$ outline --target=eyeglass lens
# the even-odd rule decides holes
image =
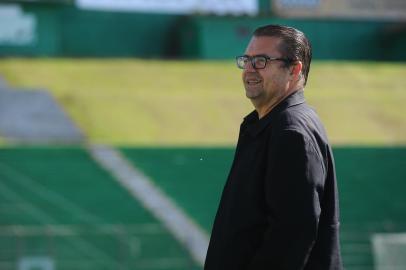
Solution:
[[[265,57],[261,56],[255,56],[251,58],[247,56],[237,57],[237,66],[242,69],[244,69],[246,68],[248,64],[252,64],[254,69],[261,69],[265,68],[266,64],[267,61]]]

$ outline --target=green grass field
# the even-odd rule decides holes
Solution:
[[[15,262],[20,258],[34,256],[47,256],[56,261],[59,269],[93,270],[97,269],[184,270],[202,269],[191,260],[186,251],[154,217],[104,170],[99,167],[82,147],[9,147],[0,149],[0,255],[0,270],[16,269]],[[406,147],[355,148],[335,147],[334,151],[339,182],[341,215],[341,239],[344,264],[347,270],[373,270],[374,254],[371,247],[371,237],[377,233],[400,233],[406,231],[406,224],[404,192],[406,185]],[[233,157],[234,148],[202,148],[131,148],[119,148],[130,162],[147,174],[156,185],[168,195],[198,224],[206,231],[210,232],[220,195]]]
[[[126,60],[114,59],[105,60],[79,59],[1,59],[0,64],[0,73],[12,87],[49,89],[74,120],[85,132],[91,141],[125,145],[232,145],[236,142],[239,125],[243,117],[253,109],[244,95],[239,71],[231,61],[209,61],[205,62],[191,61]],[[401,63],[347,62],[316,62],[312,64],[306,95],[309,103],[316,108],[326,126],[331,142],[336,145],[397,145],[406,143],[406,65]]]

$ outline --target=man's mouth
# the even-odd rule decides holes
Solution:
[[[247,79],[246,82],[247,85],[254,85],[258,84],[262,82],[262,80],[258,79]]]

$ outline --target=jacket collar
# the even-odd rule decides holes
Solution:
[[[287,97],[282,101],[263,117],[260,119],[258,118],[258,114],[255,110],[246,116],[242,124],[242,128],[248,132],[254,137],[258,135],[264,128],[268,126],[273,119],[282,111],[289,107],[304,103],[305,101],[303,88],[293,93]]]

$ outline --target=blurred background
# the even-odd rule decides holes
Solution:
[[[254,29],[262,25],[274,23],[296,27],[307,35],[313,46],[313,60],[305,93],[308,102],[315,107],[326,127],[335,155],[340,195],[342,253],[346,270],[406,270],[406,2],[402,0],[55,0],[22,0],[17,1],[0,1],[0,270],[136,269],[145,270],[196,270],[202,267],[213,220],[232,159],[241,121],[253,108],[245,97],[240,72],[235,66],[234,57],[243,53]]]

